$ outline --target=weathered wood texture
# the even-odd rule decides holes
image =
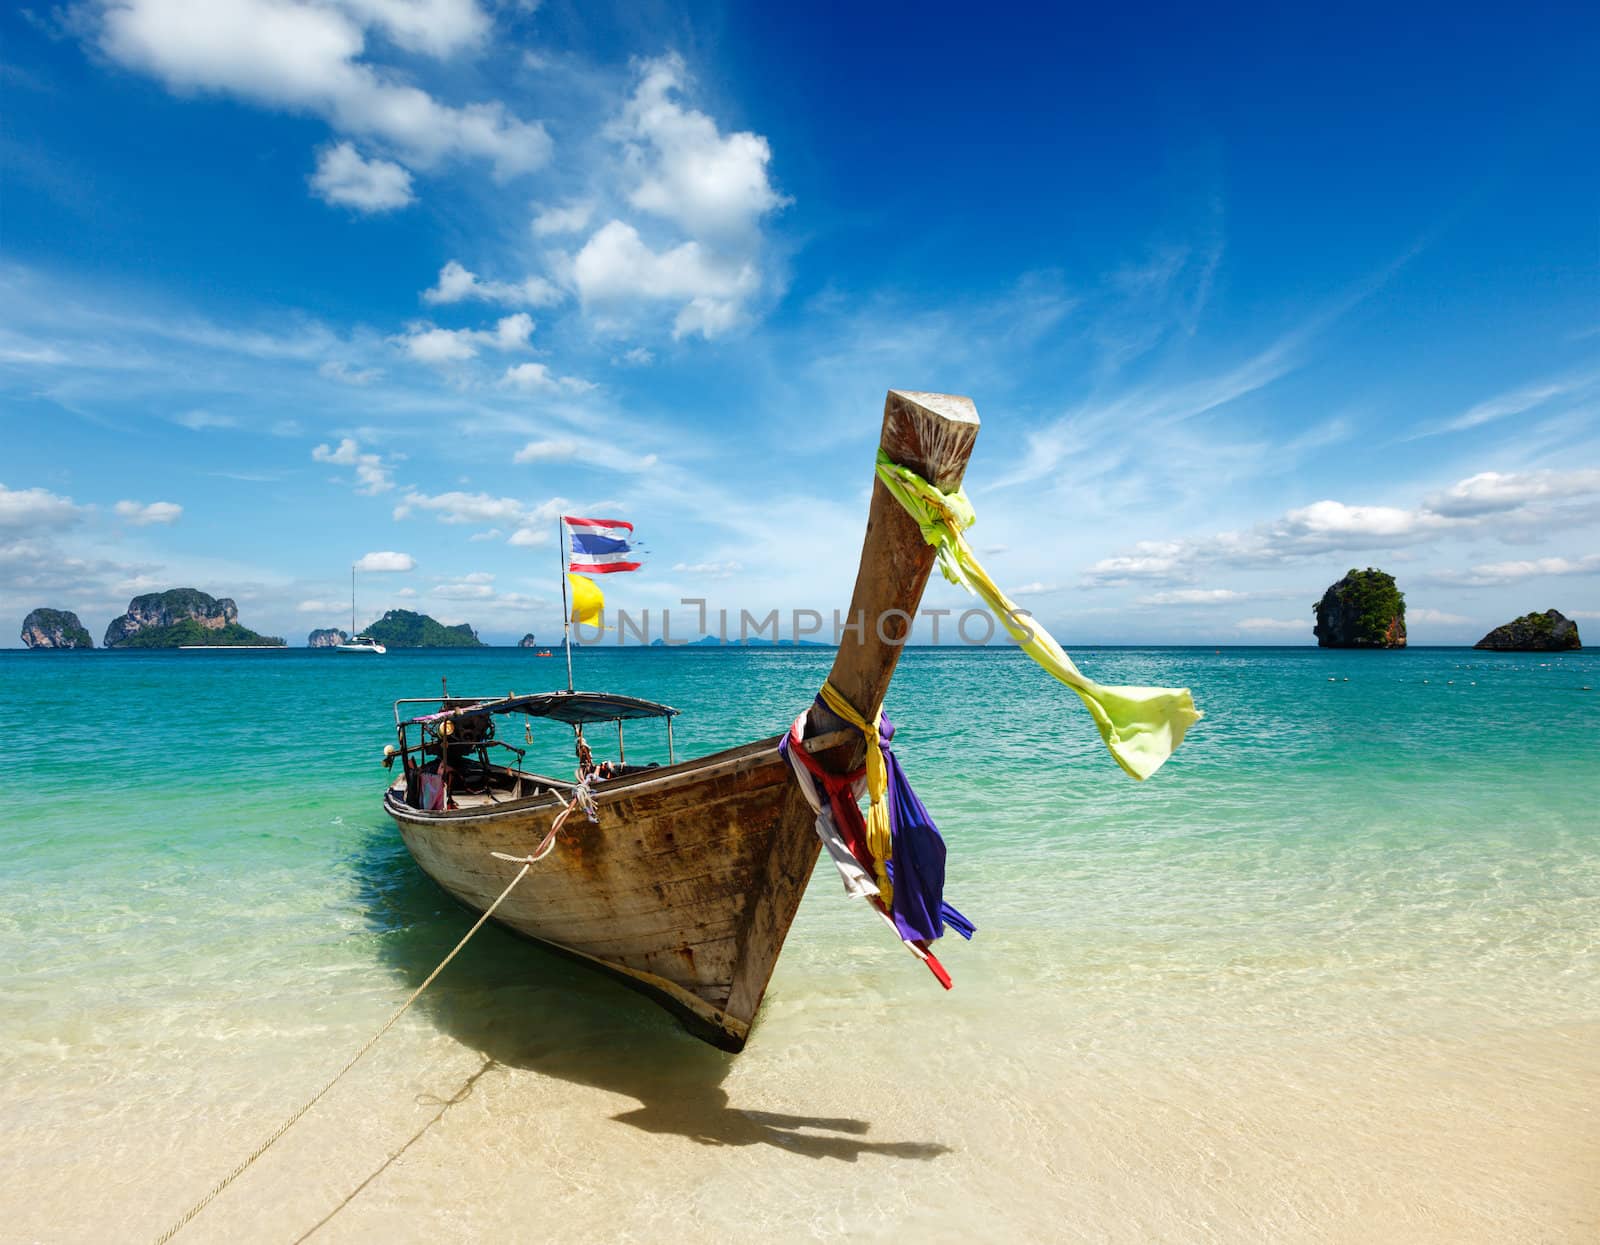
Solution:
[[[569,818],[554,852],[531,871],[495,915],[505,926],[622,974],[699,1023],[699,1032],[731,1050],[742,1047],[820,851],[809,808],[791,783],[787,765],[771,739],[598,788],[599,824]],[[849,616],[864,622],[842,642],[830,676],[836,687],[870,720],[883,702],[908,628],[904,617],[916,612],[935,557],[915,524],[877,481]],[[563,803],[554,796],[430,815],[404,805],[397,782],[385,802],[418,864],[458,900],[481,912],[520,868],[489,854],[526,855],[540,842]],[[891,390],[886,401],[881,442],[889,456],[948,490],[959,485],[978,430],[977,414],[968,398]],[[808,747],[839,773],[859,765],[863,749],[859,736],[828,712],[812,709],[807,728]]]
[[[875,717],[888,688],[910,626],[892,612],[916,613],[936,557],[915,523],[875,476],[869,517],[847,622],[862,621],[863,627],[842,637],[829,680],[870,721]],[[784,796],[781,819],[759,892],[750,910],[728,1008],[740,1016],[755,1016],[821,848],[812,827],[814,816],[801,794],[791,787]],[[911,468],[946,491],[959,487],[980,426],[974,404],[966,397],[890,390],[886,398],[880,444],[891,461]],[[859,739],[818,753],[823,765],[834,772],[849,772],[861,764],[865,745]],[[805,736],[811,740],[846,726],[833,714],[817,705],[809,711]]]

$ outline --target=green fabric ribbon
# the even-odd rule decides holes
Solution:
[[[962,533],[977,519],[972,506],[962,490],[946,494],[912,471],[894,463],[880,449],[877,460],[877,476],[918,525],[925,541],[936,549],[939,568],[947,580],[968,590],[982,600],[1022,649],[1045,670],[1076,693],[1088,709],[1114,759],[1132,777],[1141,781],[1155,772],[1181,743],[1188,728],[1204,715],[1194,707],[1189,689],[1103,686],[1084,676],[1052,636],[1032,618],[1026,616],[993,582]]]

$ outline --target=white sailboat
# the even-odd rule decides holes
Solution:
[[[354,634],[356,629],[356,600],[355,591],[356,567],[352,565],[352,636],[347,642],[334,646],[336,652],[386,654],[386,647],[370,636]]]

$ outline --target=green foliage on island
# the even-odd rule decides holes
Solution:
[[[157,649],[196,645],[215,647],[267,646],[284,646],[285,642],[281,637],[264,636],[236,623],[228,623],[219,628],[208,628],[195,619],[187,618],[168,626],[144,628],[118,643],[115,647],[127,649]]]
[[[1404,593],[1400,592],[1392,575],[1370,567],[1365,570],[1351,569],[1344,578],[1328,588],[1321,600],[1312,607],[1317,619],[1314,633],[1324,647],[1403,647],[1406,641]]]
[[[387,611],[382,618],[362,630],[360,634],[368,636],[389,648],[424,648],[479,647],[484,646],[468,623],[448,627],[427,615],[401,609]]]

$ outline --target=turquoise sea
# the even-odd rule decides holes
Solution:
[[[1073,651],[1099,681],[1189,686],[1206,717],[1162,772],[1137,785],[1113,764],[1077,701],[1014,650],[910,650],[889,693],[898,753],[949,842],[948,895],[980,927],[975,942],[940,944],[956,985],[948,995],[823,871],[815,876],[746,1053],[731,1058],[685,1036],[666,1014],[609,980],[487,929],[360,1067],[178,1238],[183,1240],[751,1239],[877,1238],[1166,1241],[1600,1240],[1600,658],[1427,649],[1388,653],[1172,648]],[[412,864],[379,807],[395,697],[547,690],[562,682],[561,662],[515,650],[396,652],[380,659],[301,650],[276,653],[0,653],[7,769],[0,823],[0,1176],[3,1240],[150,1240],[302,1103],[396,1008],[470,923]],[[679,757],[779,732],[808,703],[831,663],[830,651],[584,649],[577,684],[675,704]],[[648,723],[628,733],[629,760],[665,758],[664,740]],[[570,768],[567,742],[550,726],[534,743],[541,765]]]

